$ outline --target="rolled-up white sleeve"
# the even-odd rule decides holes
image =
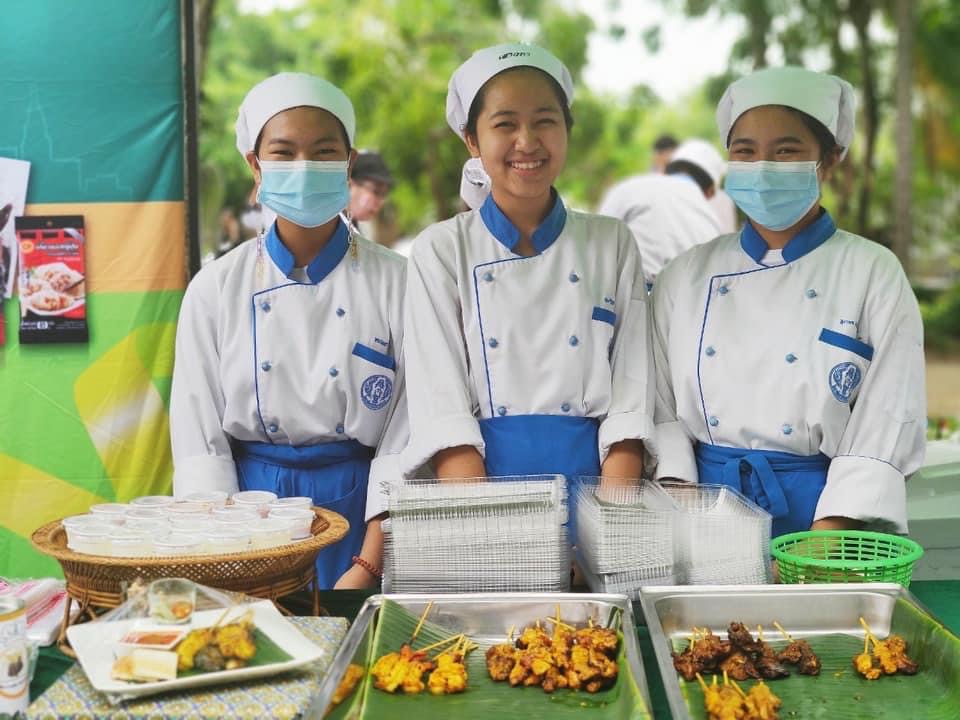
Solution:
[[[171,441],[174,465],[173,491],[177,497],[194,492],[216,490],[232,493],[238,490],[237,474],[228,436],[223,430],[222,421],[225,403],[219,371],[220,356],[217,344],[217,324],[219,297],[215,274],[211,269],[196,276],[186,291],[179,315],[176,337],[175,359],[170,402]]]
[[[612,387],[610,408],[599,429],[599,452],[601,465],[605,460],[612,445],[623,440],[634,439],[643,441],[646,455],[644,465],[651,466],[657,462],[658,452],[654,437],[654,373],[649,308],[641,260],[633,236],[624,223],[617,223],[618,245],[621,258],[621,268],[616,297],[617,306],[620,310],[617,320],[611,364]]]
[[[401,457],[400,465],[403,477],[413,477],[439,450],[461,446],[474,446],[483,456],[484,444],[478,422],[474,415],[475,403],[471,395],[467,356],[461,326],[461,313],[453,258],[455,251],[454,238],[435,234],[449,232],[439,228],[430,228],[415,241],[408,265],[404,320],[404,353],[407,377],[407,394],[410,440]]]
[[[677,479],[695,483],[698,479],[692,439],[684,423],[679,420],[671,372],[669,348],[670,328],[673,312],[672,288],[678,276],[677,270],[684,259],[674,261],[675,266],[662,272],[654,287],[652,298],[652,326],[656,394],[655,409],[655,436],[659,454],[659,461],[654,474],[655,479]]]
[[[404,358],[403,309],[405,286],[405,272],[401,277],[390,313],[391,330],[397,361],[395,376],[395,389],[387,421],[377,449],[377,453],[371,464],[369,475],[365,517],[367,521],[388,510],[389,488],[401,478],[400,462],[401,454],[409,440],[408,408],[405,377],[406,369]]]
[[[922,322],[916,300],[900,264],[890,253],[871,282],[871,292],[863,311],[861,329],[864,341],[873,347],[874,354],[829,469],[826,483],[815,513],[815,520],[833,516],[848,517],[862,521],[874,529],[900,533],[907,533],[905,478],[922,466],[926,444],[926,404]]]

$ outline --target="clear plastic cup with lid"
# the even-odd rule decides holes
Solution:
[[[141,557],[153,555],[153,540],[145,533],[122,528],[113,531],[110,536],[111,555],[117,557]]]
[[[171,528],[171,524],[167,517],[163,516],[158,518],[142,518],[135,516],[128,516],[125,527],[133,531],[142,533],[154,537],[167,534]]]
[[[68,531],[68,547],[74,551],[79,553],[105,556],[110,554],[112,549],[111,534],[117,526],[109,523],[94,525],[88,525]]]
[[[158,495],[152,495],[137,497],[130,501],[130,505],[135,507],[144,508],[162,509],[174,503],[176,499],[172,496]]]
[[[204,541],[202,536],[198,534],[180,533],[173,533],[161,539],[154,539],[154,551],[157,556],[167,556],[198,555],[204,553]]]
[[[176,624],[189,622],[196,605],[196,586],[194,582],[185,578],[166,578],[153,581],[149,586],[147,594],[150,619],[156,622],[170,624]]]
[[[211,554],[219,554],[243,552],[249,548],[251,534],[249,530],[219,527],[205,534],[205,549]]]
[[[270,510],[281,508],[301,508],[309,510],[313,507],[313,498],[302,496],[294,497],[281,497],[271,503]]]
[[[183,514],[179,515],[173,515],[168,517],[169,526],[173,532],[192,534],[203,534],[211,528],[211,517],[206,514]]]
[[[245,506],[255,508],[261,517],[266,517],[269,511],[270,504],[278,499],[276,494],[268,491],[260,491],[254,490],[235,493],[230,497],[236,506]]]
[[[166,518],[167,514],[165,510],[158,507],[139,506],[129,505],[125,513],[128,523],[130,518],[147,519],[153,519]]]
[[[226,521],[231,522],[245,520],[254,520],[260,516],[258,511],[255,507],[242,505],[228,505],[221,508],[214,508],[211,514],[215,521]]]
[[[168,517],[180,515],[209,515],[210,508],[207,504],[199,503],[177,502],[166,507],[165,509]]]
[[[214,490],[215,491],[206,491],[191,493],[180,498],[184,502],[205,504],[211,509],[225,506],[228,498],[228,493]]]
[[[125,524],[126,512],[129,506],[124,503],[102,503],[91,506],[90,513],[101,518],[105,521],[115,525],[121,525]]]
[[[271,519],[280,519],[285,520],[290,523],[291,529],[291,539],[297,540],[309,537],[311,534],[312,523],[316,516],[313,510],[305,509],[298,507],[275,507],[271,509],[268,517]]]
[[[96,525],[106,523],[105,517],[95,515],[91,513],[83,514],[64,517],[61,521],[62,525],[67,532],[73,529],[88,525]]]
[[[253,549],[264,549],[290,543],[291,538],[291,525],[288,520],[276,518],[262,518],[250,527],[251,545]]]

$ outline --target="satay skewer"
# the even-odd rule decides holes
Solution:
[[[418,649],[417,652],[424,652],[447,644],[454,640],[458,641],[465,636],[462,633],[460,634],[451,636],[442,640],[436,642],[423,648]]]
[[[773,621],[773,625],[784,635],[788,642],[794,642],[793,638],[777,621]]]
[[[421,616],[407,644],[412,646],[430,611],[432,609],[433,601],[430,601]]]

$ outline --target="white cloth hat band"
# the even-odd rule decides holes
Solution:
[[[573,100],[573,81],[568,69],[559,59],[544,49],[532,44],[511,43],[486,48],[476,52],[454,72],[449,83],[446,104],[446,118],[453,131],[463,138],[470,108],[477,94],[488,80],[504,70],[516,67],[532,67],[542,70],[555,80],[563,91],[569,107]]]
[[[354,142],[356,124],[354,109],[349,99],[339,88],[324,79],[304,73],[280,73],[260,82],[249,91],[241,104],[236,125],[237,148],[243,156],[252,151],[264,126],[275,114],[291,108],[304,106],[321,108],[331,113],[342,123],[351,147]]]
[[[727,148],[731,129],[740,115],[753,108],[768,105],[779,105],[797,109],[818,120],[832,133],[837,142],[843,149],[841,158],[845,156],[853,139],[855,119],[855,99],[853,87],[841,78],[796,67],[782,67],[760,70],[734,82],[727,88],[718,105],[716,116],[721,141]]]

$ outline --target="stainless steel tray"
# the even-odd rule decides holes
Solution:
[[[626,658],[632,676],[649,711],[650,701],[630,602],[624,595],[569,593],[480,593],[476,594],[417,594],[375,595],[366,600],[331,665],[314,707],[326,708],[347,668],[352,663],[367,667],[378,615],[385,600],[394,601],[415,615],[421,614],[432,600],[433,606],[428,619],[435,625],[449,629],[453,633],[465,633],[482,647],[476,653],[482,654],[486,647],[503,641],[507,630],[511,625],[519,629],[539,619],[554,615],[558,607],[563,620],[572,623],[586,623],[589,618],[606,627],[620,614],[622,624]],[[360,711],[347,717],[365,717]]]
[[[731,621],[740,621],[753,629],[760,624],[770,629],[775,619],[795,637],[802,638],[841,634],[862,638],[864,634],[858,618],[863,617],[877,636],[884,637],[891,632],[901,633],[909,644],[911,657],[927,654],[927,664],[942,686],[956,689],[960,683],[960,641],[929,613],[915,597],[898,584],[855,584],[728,586],[665,586],[640,588],[641,604],[674,720],[691,718],[671,656],[675,641],[688,639],[692,627],[708,628],[723,637]],[[906,684],[903,695],[903,707],[895,709],[906,717],[928,717],[914,705],[914,711],[908,711],[914,698]],[[831,709],[829,718],[846,717],[851,708]],[[924,653],[925,646],[937,645],[936,651]],[[780,717],[794,717],[786,714],[787,708],[782,708]],[[863,695],[869,694],[870,686],[865,684]],[[822,677],[830,677],[825,666]],[[960,717],[960,703],[956,713],[953,717]],[[916,619],[908,622],[905,613]],[[848,662],[845,669],[853,676]]]

